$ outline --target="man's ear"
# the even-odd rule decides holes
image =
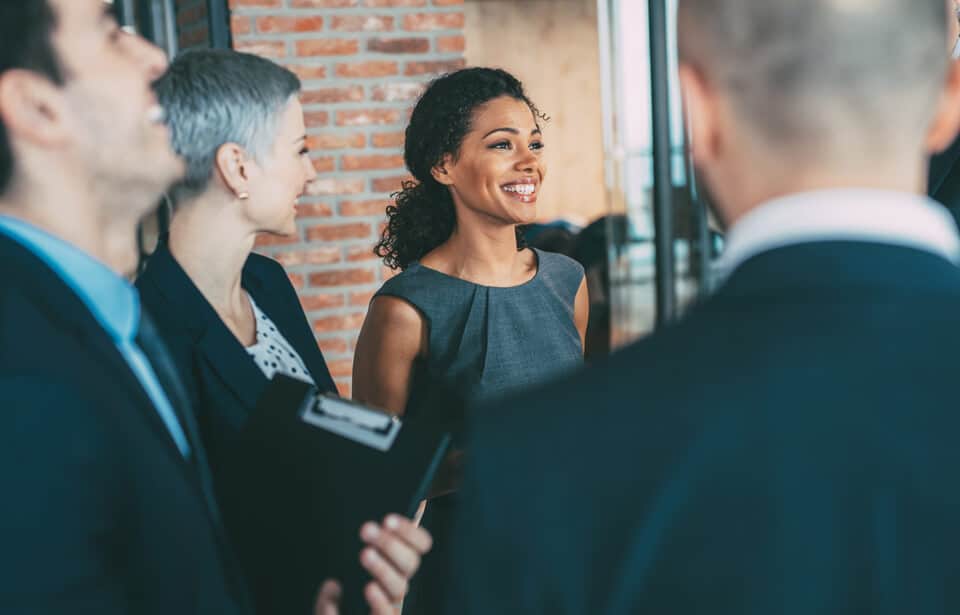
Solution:
[[[246,150],[238,144],[230,142],[222,145],[216,150],[215,165],[217,170],[228,190],[232,191],[237,198],[244,199],[249,197],[250,162]]]
[[[946,78],[932,123],[927,133],[926,146],[928,153],[934,154],[942,152],[952,144],[960,131],[960,61],[952,60],[950,64]]]
[[[438,183],[449,186],[454,183],[450,173],[450,168],[453,163],[452,157],[447,153],[440,162],[431,169],[431,174]]]
[[[695,166],[702,167],[715,159],[721,148],[722,139],[719,128],[718,113],[718,97],[697,69],[687,64],[681,64],[679,68],[679,78],[686,118],[688,137]]]
[[[7,133],[14,139],[33,143],[40,147],[59,147],[69,142],[71,133],[67,111],[63,94],[49,79],[28,70],[14,69],[6,71],[0,75],[0,118]]]

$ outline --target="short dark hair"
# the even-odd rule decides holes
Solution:
[[[0,4],[0,75],[10,70],[17,69],[31,70],[45,76],[58,85],[63,82],[63,75],[52,41],[52,34],[57,25],[56,16],[47,0],[3,0]],[[12,179],[15,165],[12,148],[2,121],[0,119],[0,196],[8,189]]]
[[[527,104],[537,122],[547,119],[528,97],[520,81],[508,72],[497,68],[471,67],[442,76],[430,83],[416,105],[405,133],[404,161],[414,180],[403,182],[402,189],[394,195],[395,203],[386,208],[387,224],[375,249],[386,265],[394,269],[404,269],[446,241],[453,232],[455,224],[454,204],[449,189],[432,178],[432,169],[447,155],[457,156],[464,139],[471,129],[475,113],[490,101],[502,97],[509,97]],[[525,246],[522,226],[517,228],[518,249]]]
[[[274,62],[252,54],[222,49],[189,50],[178,56],[154,86],[160,103],[166,110],[174,149],[186,162],[187,170],[184,178],[170,189],[169,195],[175,207],[184,200],[202,193],[208,186],[213,173],[217,150],[225,143],[234,142],[248,149],[255,156],[261,156],[273,143],[280,115],[288,102],[301,88],[301,82],[295,74]]]

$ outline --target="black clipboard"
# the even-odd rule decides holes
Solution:
[[[450,445],[450,434],[444,425],[425,420],[404,421],[348,401],[319,395],[313,387],[297,380],[279,376],[274,378],[232,446],[220,486],[224,519],[259,613],[275,615],[312,615],[317,591],[324,579],[335,578],[343,585],[342,615],[359,615],[369,612],[362,590],[371,579],[358,561],[363,544],[359,536],[360,526],[369,520],[380,521],[391,512],[413,517]]]

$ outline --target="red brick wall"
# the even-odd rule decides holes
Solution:
[[[175,6],[179,49],[186,49],[194,47],[209,47],[209,28],[207,0],[175,0]]]
[[[390,274],[372,254],[390,195],[407,175],[402,160],[403,129],[411,107],[425,84],[436,75],[464,66],[463,0],[230,0],[232,33],[235,49],[268,56],[297,72],[304,84],[302,97],[314,163],[320,175],[300,212],[297,236],[264,240],[257,249],[280,260],[287,267],[342,394],[349,395],[353,351],[370,297]]]

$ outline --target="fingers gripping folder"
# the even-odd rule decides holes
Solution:
[[[335,397],[325,396],[298,380],[276,376],[231,447],[220,490],[225,522],[259,611],[279,615],[308,615],[312,610],[318,588],[328,577],[340,581],[344,590],[341,614],[367,613],[362,592],[370,578],[358,561],[363,545],[358,533],[364,521],[380,521],[389,513],[413,514],[425,496],[450,444],[449,425],[425,416],[402,420],[378,410]]]

